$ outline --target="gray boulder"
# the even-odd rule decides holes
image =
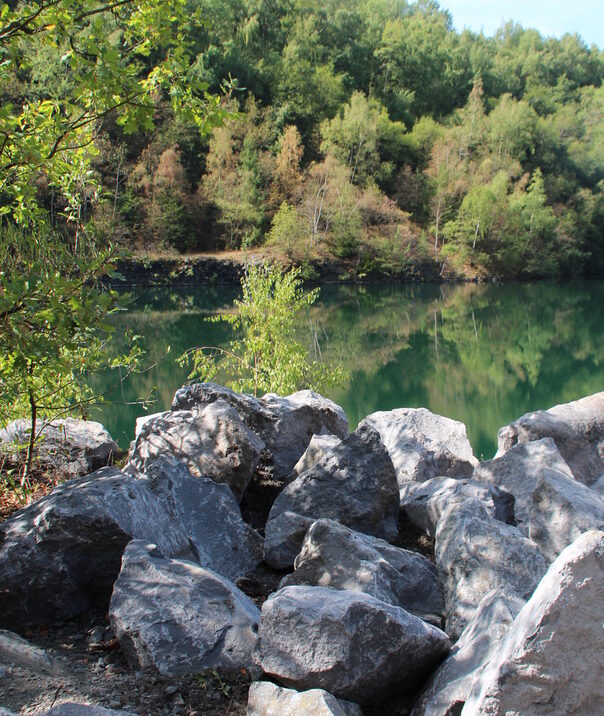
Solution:
[[[525,602],[517,596],[506,594],[499,590],[494,590],[486,595],[479,604],[473,618],[463,632],[447,658],[432,676],[413,708],[411,716],[451,716],[460,712],[484,668],[495,653]]]
[[[55,470],[68,477],[79,477],[111,464],[114,455],[119,449],[117,444],[106,429],[98,422],[67,418],[54,420],[47,424],[37,420],[35,432],[40,434],[35,449],[38,461],[46,467]],[[4,429],[0,430],[0,451],[15,455],[15,445],[26,446],[31,432],[31,421],[20,419],[11,423]]]
[[[330,450],[341,442],[341,438],[331,434],[320,434],[313,436],[307,448],[294,467],[287,479],[288,482],[291,482],[304,472],[309,469],[322,459]]]
[[[153,545],[135,539],[126,548],[120,573],[114,587],[109,610],[110,623],[125,654],[132,665],[147,670],[154,670],[165,676],[196,673],[212,668],[220,668],[232,672],[254,668],[252,656],[256,644],[259,613],[252,601],[227,579],[214,572],[189,562],[165,558]]]
[[[570,470],[551,438],[545,438],[538,441],[518,444],[498,458],[481,464],[475,470],[475,477],[512,493],[515,499],[515,521],[522,533],[538,544],[548,562],[552,562],[564,548],[585,531],[604,528],[604,503],[595,492],[574,479]]]
[[[546,563],[537,545],[522,535],[517,528],[503,523],[489,516],[482,503],[476,500],[468,500],[459,505],[453,505],[444,512],[438,524],[435,540],[435,555],[436,563],[444,588],[447,618],[446,631],[451,637],[458,637],[473,617],[480,602],[487,593],[494,589],[526,599],[530,596],[546,570]]]
[[[108,709],[97,705],[82,704],[74,702],[65,702],[52,707],[49,711],[44,712],[43,716],[137,716],[129,711]]]
[[[249,690],[246,716],[362,716],[362,710],[356,704],[338,699],[322,689],[313,689],[301,692],[281,687],[266,681],[253,682]]]
[[[584,534],[562,552],[550,568],[530,599],[518,615],[512,627],[481,676],[463,710],[464,716],[517,714],[579,714],[583,716],[600,716],[604,711],[604,632],[602,598],[604,591],[604,533],[593,531]]]
[[[434,538],[437,524],[444,510],[452,504],[459,504],[468,499],[476,499],[483,504],[488,514],[501,521],[508,523],[513,522],[514,512],[514,499],[510,494],[502,491],[493,486],[485,484],[473,479],[463,478],[458,479],[442,477],[436,477],[419,484],[413,490],[406,490],[401,500],[401,505],[410,521]]]
[[[604,500],[604,473],[597,481],[593,483],[590,487],[600,498]]]
[[[217,483],[208,478],[196,478],[191,475],[184,464],[171,456],[162,455],[146,466],[145,483],[161,502],[174,522],[179,524],[189,539],[201,566],[211,569],[228,578],[234,580],[253,570],[262,560],[263,541],[259,534],[243,521],[239,507],[228,485]]]
[[[401,609],[380,601],[369,595],[320,587],[294,586],[284,588],[271,596],[262,607],[260,631],[260,659],[263,670],[284,684],[298,689],[321,688],[340,698],[362,704],[371,702],[395,692],[415,692],[450,649],[449,639],[442,631]]]
[[[200,410],[182,410],[160,413],[140,424],[132,453],[126,470],[137,476],[143,475],[149,463],[163,454],[171,455],[182,461],[194,477],[208,477],[216,482],[228,484],[239,502],[257,466],[264,444],[241,420],[236,410],[222,399]]]
[[[401,408],[390,411],[380,411],[369,415],[359,425],[370,425],[377,430],[392,459],[400,488],[408,481],[422,482],[436,476],[463,477],[470,477],[477,462],[473,454],[463,423],[432,413],[424,408],[418,409]]]
[[[383,540],[356,532],[334,521],[322,519],[314,522],[307,532],[301,550],[294,563],[295,572],[281,580],[280,587],[296,585],[314,585],[365,593],[392,605],[401,607],[414,614],[439,625],[444,612],[444,603],[442,593],[435,567],[422,555],[392,546]]]
[[[0,630],[0,665],[9,667],[18,666],[27,668],[35,673],[50,674],[61,672],[59,666],[53,661],[45,650],[30,643],[18,635],[6,630]]]
[[[112,587],[119,572],[122,554],[128,542],[133,538],[153,539],[165,555],[193,557],[188,538],[172,521],[160,502],[143,483],[113,468],[104,468],[88,476],[62,483],[50,494],[18,512],[0,525],[0,626],[13,628],[66,620],[93,607],[107,608]]]
[[[501,428],[498,435],[498,450],[496,457],[500,456],[517,444],[535,441],[545,437],[552,438],[569,467],[575,479],[587,485],[592,485],[604,472],[604,391],[573,402],[557,405],[548,410],[542,410],[525,414],[512,423]]]
[[[273,504],[265,530],[265,560],[273,567],[280,568],[291,566],[301,547],[306,525],[320,518],[332,519],[360,532],[391,540],[397,536],[399,508],[398,488],[392,463],[377,433],[373,428],[367,426],[359,429],[335,447],[320,461],[284,488]]]
[[[238,393],[212,383],[198,383],[181,388],[176,392],[172,405],[173,410],[199,409],[218,400],[224,400],[236,409],[244,423],[262,439],[266,446],[268,463],[272,467],[275,479],[282,479],[287,476],[306,449],[313,435],[326,430],[341,438],[348,436],[348,420],[342,408],[333,402],[310,390],[299,391],[287,397],[268,394],[260,398]]]

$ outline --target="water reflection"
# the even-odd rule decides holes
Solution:
[[[319,300],[301,321],[299,329],[312,352],[326,360],[340,360],[351,372],[347,385],[332,389],[329,395],[345,408],[353,428],[367,413],[399,407],[423,407],[465,422],[476,455],[488,458],[495,452],[497,429],[527,411],[547,407],[604,389],[603,345],[604,341],[604,281],[578,281],[563,283],[421,286],[323,286]],[[170,354],[142,376],[137,376],[115,397],[127,401],[156,389],[156,403],[147,410],[155,411],[168,408],[175,389],[185,381],[187,370],[176,365],[174,358],[195,344],[225,345],[231,334],[229,325],[204,322],[203,317],[231,309],[236,289],[201,288],[139,290],[131,310],[118,318],[120,336],[128,329],[145,337],[150,362],[158,360],[170,345]],[[145,412],[140,406],[105,406],[101,419],[124,446],[132,436],[135,417]]]

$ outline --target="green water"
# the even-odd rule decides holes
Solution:
[[[465,422],[476,456],[488,459],[495,453],[498,428],[522,414],[604,390],[604,280],[555,283],[488,285],[420,285],[323,286],[318,302],[301,321],[299,329],[310,350],[328,360],[340,360],[351,373],[347,384],[327,392],[347,413],[352,428],[368,413],[400,407],[420,407]],[[132,379],[112,396],[123,403],[154,392],[156,402],[145,407],[119,404],[105,406],[96,418],[102,421],[123,447],[133,436],[135,418],[145,413],[168,409],[175,390],[186,381],[187,370],[176,365],[175,358],[193,345],[225,345],[231,334],[229,325],[204,322],[204,317],[230,309],[237,292],[235,288],[202,288],[182,289],[137,289],[130,311],[116,319],[120,341],[128,329],[144,337],[149,365],[154,364],[147,372]],[[95,387],[106,386],[97,379]]]

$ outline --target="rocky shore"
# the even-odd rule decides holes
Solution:
[[[67,420],[49,427],[39,450],[72,478],[0,524],[0,712],[60,716],[127,714],[359,715],[598,714],[604,713],[604,608],[604,392],[522,417],[499,431],[499,449],[492,461],[477,462],[462,424],[422,409],[400,409],[368,415],[351,434],[343,409],[312,391],[256,399],[212,384],[194,384],[177,390],[170,411],[139,419],[127,460],[121,469],[110,464],[117,446],[101,425]],[[0,432],[5,451],[27,428],[19,422]]]
[[[163,286],[218,285],[239,285],[247,262],[271,261],[271,257],[261,253],[247,252],[235,257],[208,256],[146,259],[135,257],[117,262],[116,269],[126,280],[105,279],[111,285],[118,287],[124,285]],[[304,279],[311,283],[353,283],[385,280],[411,283],[424,282],[441,282],[443,278],[438,263],[428,259],[411,264],[399,270],[386,272],[375,268],[362,269],[354,262],[333,258],[311,260],[305,266]]]

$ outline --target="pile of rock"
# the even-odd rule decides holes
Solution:
[[[500,430],[499,451],[493,461],[477,463],[462,424],[423,410],[401,409],[369,415],[351,435],[340,407],[308,390],[284,398],[272,395],[256,399],[207,383],[179,389],[170,411],[140,420],[125,470],[108,467],[65,483],[0,525],[0,627],[18,630],[68,619],[94,608],[106,609],[122,650],[134,667],[167,675],[196,673],[216,667],[226,674],[246,670],[255,680],[249,692],[248,714],[361,714],[363,707],[402,693],[414,701],[414,716],[455,714],[554,713],[598,714],[604,712],[602,606],[604,582],[604,502],[598,492],[604,480],[604,393],[524,417]],[[239,505],[261,465],[283,484],[261,535],[243,521]],[[238,587],[263,562],[283,575],[278,589],[258,606]],[[400,546],[400,522],[410,522],[434,539],[434,561]]]

